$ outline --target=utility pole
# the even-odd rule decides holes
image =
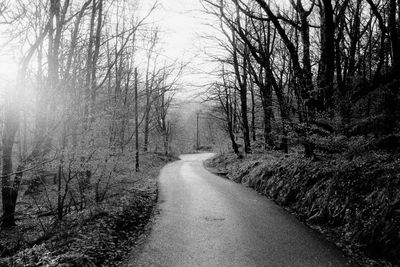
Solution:
[[[196,150],[199,150],[199,112],[197,112],[196,115]]]
[[[136,164],[135,166],[136,172],[139,172],[139,145],[138,122],[138,77],[137,68],[135,68],[135,83],[134,87],[135,95],[135,140],[136,158]]]

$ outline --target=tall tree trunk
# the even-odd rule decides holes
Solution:
[[[254,143],[256,140],[256,121],[255,116],[256,118],[255,109],[256,104],[255,102],[255,98],[254,85],[252,81],[251,82],[250,86],[251,100],[251,129],[252,139]]]
[[[260,87],[261,93],[261,97],[263,104],[262,104],[264,116],[263,115],[264,129],[264,135],[265,147],[268,148],[266,147],[272,148],[274,145],[271,134],[272,130],[271,120],[272,116],[272,94],[271,85],[269,84],[263,84],[261,89]]]
[[[169,131],[170,125],[168,121],[166,124],[164,123],[165,124],[164,139],[164,148],[165,156],[168,156],[169,154]]]
[[[239,155],[239,151],[238,146],[236,142],[235,137],[233,131],[233,127],[231,118],[230,117],[227,123],[228,131],[228,132],[231,142],[232,148],[235,154],[238,155]]]
[[[98,8],[98,10],[96,31],[94,39],[94,46],[93,57],[91,65],[92,65],[91,74],[91,84],[90,88],[91,100],[91,104],[89,104],[93,107],[95,103],[96,93],[97,80],[97,76],[96,74],[97,70],[96,66],[98,61],[100,48],[101,44],[100,42],[101,40],[101,31],[103,24],[103,0],[99,0],[97,10]]]
[[[361,9],[361,0],[357,0],[356,4],[355,13],[353,16],[353,20],[350,31],[350,50],[348,60],[348,67],[345,73],[345,81],[347,84],[351,83],[351,79],[352,79],[356,70],[356,57],[358,44],[360,36],[360,29],[361,23],[360,19],[361,13],[360,15]]]
[[[396,78],[400,78],[400,54],[399,35],[399,31],[396,19],[397,9],[396,0],[389,0],[389,7],[388,28],[389,32],[392,51],[392,63],[393,73]]]
[[[135,68],[135,75],[134,73],[135,79],[135,123],[135,169],[137,173],[139,170],[139,130],[138,111],[138,77],[137,68]]]
[[[244,153],[251,153],[250,135],[248,118],[247,101],[247,81],[248,77],[247,70],[247,61],[246,56],[243,57],[243,62],[241,67],[240,65],[238,55],[238,45],[236,41],[236,37],[234,35],[233,40],[233,56],[234,66],[236,78],[239,88],[240,104],[241,110],[242,128],[244,143]],[[244,51],[245,54],[248,52]],[[247,50],[247,48],[244,49]]]
[[[235,139],[234,130],[234,118],[235,114],[234,107],[232,103],[232,96],[230,92],[229,93],[228,85],[225,78],[226,74],[223,66],[222,73],[222,77],[224,89],[225,102],[220,97],[221,105],[225,107],[224,108],[226,117],[227,126],[227,130],[230,138],[231,144],[233,150],[236,155],[239,155],[239,149]]]
[[[231,142],[232,148],[235,154],[238,155],[239,155],[239,149],[235,139],[234,128],[234,113],[232,104],[229,100],[231,96],[229,95],[227,87],[225,85],[225,92],[226,100],[225,107],[226,105],[226,110],[227,124],[228,132]]]
[[[144,118],[144,143],[143,148],[144,152],[148,152],[149,136],[150,113],[150,97],[149,80],[149,71],[147,66],[146,77],[145,92],[146,100],[146,104]]]
[[[95,40],[94,33],[95,22],[96,12],[96,0],[92,0],[92,6],[90,22],[89,27],[89,37],[88,35],[89,43],[87,48],[86,69],[85,93],[84,108],[84,115],[85,119],[84,128],[86,131],[89,127],[89,122],[90,110],[92,107],[90,106],[91,102],[91,96],[92,98],[91,91],[92,81],[93,59],[93,48]]]
[[[323,103],[325,107],[330,107],[334,104],[332,100],[333,94],[333,82],[335,66],[335,36],[334,38],[335,31],[333,17],[334,11],[330,0],[321,0],[322,5],[320,9],[321,25],[320,33],[321,37],[321,53],[319,66],[318,79],[318,85],[323,92]]]
[[[2,157],[2,198],[3,212],[2,227],[10,227],[15,226],[15,220],[14,216],[15,212],[15,203],[13,200],[17,198],[13,196],[16,194],[16,193],[11,181],[11,174],[13,170],[12,156],[15,137],[18,129],[19,117],[18,113],[15,109],[15,107],[8,106],[6,112],[5,117],[3,134],[2,141],[3,150]]]

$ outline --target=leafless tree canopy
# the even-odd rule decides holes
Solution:
[[[9,35],[3,47],[16,46],[19,53],[19,68],[18,77],[14,85],[10,85],[2,109],[1,125],[2,141],[2,194],[3,212],[2,223],[4,227],[13,226],[15,222],[15,209],[21,182],[24,178],[38,177],[49,171],[56,172],[56,181],[59,185],[58,219],[62,221],[65,211],[63,207],[69,196],[68,186],[76,177],[91,183],[99,170],[93,163],[95,158],[106,161],[125,151],[136,151],[137,171],[140,171],[139,150],[162,148],[168,155],[171,124],[168,112],[179,84],[183,66],[177,61],[171,62],[157,56],[161,48],[159,27],[149,22],[149,17],[159,6],[156,1],[148,10],[139,7],[142,3],[135,1],[84,0],[74,1],[68,0],[20,1],[3,1],[0,7],[1,23]],[[98,191],[95,198],[100,201],[103,193]]]
[[[220,71],[216,80],[210,87],[208,100],[216,102],[216,111],[224,113],[225,121],[234,152],[239,153],[237,147],[238,137],[241,136],[245,152],[250,154],[252,146],[288,150],[288,144],[302,144],[308,157],[313,157],[315,148],[329,150],[328,145],[319,146],[321,139],[341,135],[349,137],[360,135],[376,137],[377,142],[388,138],[397,144],[398,122],[399,74],[399,63],[400,3],[394,0],[382,1],[359,1],[292,0],[285,3],[270,0],[202,0],[204,11],[219,20],[219,25],[214,26],[222,35],[207,37],[219,44],[221,52],[210,55],[220,66]]]

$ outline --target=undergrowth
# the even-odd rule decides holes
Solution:
[[[343,153],[329,156],[321,155],[315,159],[307,159],[295,153],[286,155],[275,152],[264,154],[249,155],[244,159],[239,159],[233,154],[218,155],[205,164],[226,173],[228,178],[248,186],[269,197],[282,206],[286,207],[313,228],[323,233],[346,252],[359,260],[361,265],[382,266],[400,265],[400,158],[398,153],[379,151],[365,151],[361,153]]]
[[[0,266],[118,266],[125,258],[135,244],[136,240],[143,232],[151,216],[153,208],[156,202],[157,194],[156,178],[161,167],[173,158],[149,153],[142,158],[141,172],[135,173],[132,159],[126,158],[121,169],[115,172],[103,201],[99,202],[90,202],[83,210],[71,212],[60,221],[46,217],[46,221],[40,219],[40,223],[46,223],[46,231],[41,231],[42,227],[31,217],[39,215],[35,213],[28,217],[22,217],[16,228],[8,230],[2,230],[0,234],[0,247],[14,249],[3,250],[2,258],[0,258]],[[31,207],[34,205],[27,200],[25,204]],[[43,195],[43,192],[37,192],[37,195]]]

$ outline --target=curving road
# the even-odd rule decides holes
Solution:
[[[181,160],[167,165],[161,172],[159,179],[159,206],[160,214],[156,216],[149,239],[145,243],[142,248],[135,252],[128,266],[205,266],[209,267],[236,266],[244,267],[257,266],[346,266],[346,260],[337,249],[322,239],[318,234],[306,227],[267,198],[259,195],[254,191],[212,174],[203,168],[202,161],[213,154],[208,154],[181,155]]]

